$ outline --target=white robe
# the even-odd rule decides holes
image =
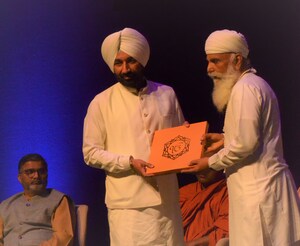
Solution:
[[[263,79],[252,73],[246,73],[233,87],[226,112],[224,125],[225,141],[224,148],[216,154],[209,158],[209,166],[217,170],[224,169],[227,177],[229,197],[229,220],[230,246],[272,246],[283,246],[300,245],[300,203],[292,176],[284,159],[283,154],[280,117],[278,103],[274,93],[267,83]]]

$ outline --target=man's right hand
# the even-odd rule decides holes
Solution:
[[[143,176],[153,176],[153,174],[147,174],[147,168],[151,168],[155,167],[151,164],[144,161],[140,159],[135,159],[132,157],[130,157],[130,164],[132,169],[137,173]]]
[[[204,135],[203,135],[201,139],[201,144],[204,145],[204,150],[205,148],[204,155],[204,156],[208,157],[211,156],[216,153],[221,149],[224,147],[224,135],[219,133],[208,133]]]

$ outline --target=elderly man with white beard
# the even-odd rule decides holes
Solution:
[[[225,112],[223,134],[210,133],[203,137],[203,143],[207,148],[206,157],[190,161],[191,168],[182,172],[197,172],[209,168],[216,170],[224,169],[227,179],[229,198],[229,240],[231,246],[272,246],[290,246],[300,245],[300,204],[293,178],[284,159],[281,132],[280,114],[276,95],[266,81],[257,75],[248,58],[249,50],[245,36],[235,31],[225,29],[211,33],[204,44],[208,62],[207,71],[214,83],[213,101],[219,112]]]

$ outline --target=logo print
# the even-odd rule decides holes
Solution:
[[[178,136],[174,138],[168,142],[164,144],[164,148],[162,156],[174,160],[181,156],[189,151],[190,141],[190,139],[179,135]]]

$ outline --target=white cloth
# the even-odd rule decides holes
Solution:
[[[114,72],[114,61],[117,54],[120,50],[133,57],[134,58],[145,67],[149,59],[150,53],[150,48],[147,40],[142,34],[135,30],[131,28],[124,28],[123,30],[113,33],[106,37],[103,42],[101,48],[102,57],[109,67],[112,72]]]
[[[271,88],[263,79],[252,73],[247,73],[237,82],[233,88],[226,112],[224,127],[225,139],[224,148],[216,154],[209,158],[209,167],[218,170],[225,168],[229,195],[229,220],[230,246],[283,246],[300,245],[300,204],[295,185],[283,157],[280,117],[277,99]]]
[[[182,235],[172,235],[182,229],[173,227],[182,225],[172,223],[174,215],[174,213],[168,208],[174,204],[164,204],[159,206],[149,208],[137,209],[108,209],[108,213],[110,232],[110,246],[148,246],[152,245],[159,246],[167,246],[165,245],[173,246],[184,245],[182,238]]]
[[[151,207],[159,205],[163,203],[168,205],[169,214],[173,214],[172,224],[177,230],[172,236],[177,237],[183,240],[182,222],[179,205],[179,200],[178,186],[176,174],[171,174],[154,177],[144,178],[134,173],[130,167],[129,160],[130,154],[135,158],[147,161],[149,157],[151,144],[155,130],[183,125],[184,119],[181,109],[174,91],[171,87],[148,81],[147,82],[148,86],[137,94],[133,92],[119,83],[117,83],[96,96],[90,104],[84,123],[83,146],[83,153],[85,162],[92,167],[104,169],[107,173],[106,178],[106,194],[105,201],[108,208],[113,209],[131,209]]]
[[[214,32],[210,34],[205,43],[205,50],[206,54],[215,54],[232,52],[235,53],[241,53],[243,57],[247,58],[249,53],[249,50],[247,42],[243,34],[239,33],[236,32],[236,31],[224,29],[225,30],[219,30]]]

